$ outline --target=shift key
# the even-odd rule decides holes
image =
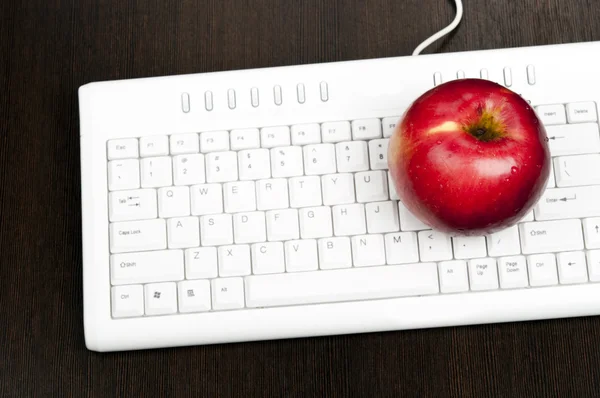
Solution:
[[[183,280],[184,278],[184,259],[182,250],[163,250],[156,251],[125,253],[111,255],[110,261],[111,265],[111,285],[133,284]]]
[[[536,254],[550,252],[556,252],[578,250],[582,250],[584,245],[581,221],[577,219],[571,219],[569,220],[561,220],[537,222],[528,222],[519,224],[522,250],[523,254]]]
[[[123,222],[118,222],[110,224],[110,252],[117,253],[141,251],[166,249],[167,245],[166,240],[166,224],[164,219],[154,219],[150,220]]]

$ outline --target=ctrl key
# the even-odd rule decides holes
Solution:
[[[112,314],[114,318],[119,318],[143,316],[144,314],[144,308],[143,285],[124,285],[122,286],[116,286],[112,288]]]

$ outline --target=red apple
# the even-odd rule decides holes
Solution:
[[[390,140],[388,158],[391,179],[402,202],[416,217],[434,229],[455,235],[484,235],[503,229],[515,224],[527,214],[541,197],[549,176],[551,160],[545,128],[528,102],[516,93],[496,83],[480,79],[459,79],[442,84],[426,92],[412,103],[400,120]]]

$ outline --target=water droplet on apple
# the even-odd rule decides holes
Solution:
[[[444,185],[443,187],[443,184],[440,184],[440,188],[443,189]]]
[[[511,173],[514,174],[516,174],[518,170],[516,166],[515,168],[514,165],[511,169]]]
[[[437,143],[437,145],[440,145],[441,144],[441,140],[438,140]]]

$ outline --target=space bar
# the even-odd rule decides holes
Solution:
[[[437,270],[435,263],[420,263],[416,264],[392,265],[376,267],[354,268],[350,269],[249,276],[245,278],[246,307],[265,307],[335,302],[399,297],[434,294],[439,292]]]

